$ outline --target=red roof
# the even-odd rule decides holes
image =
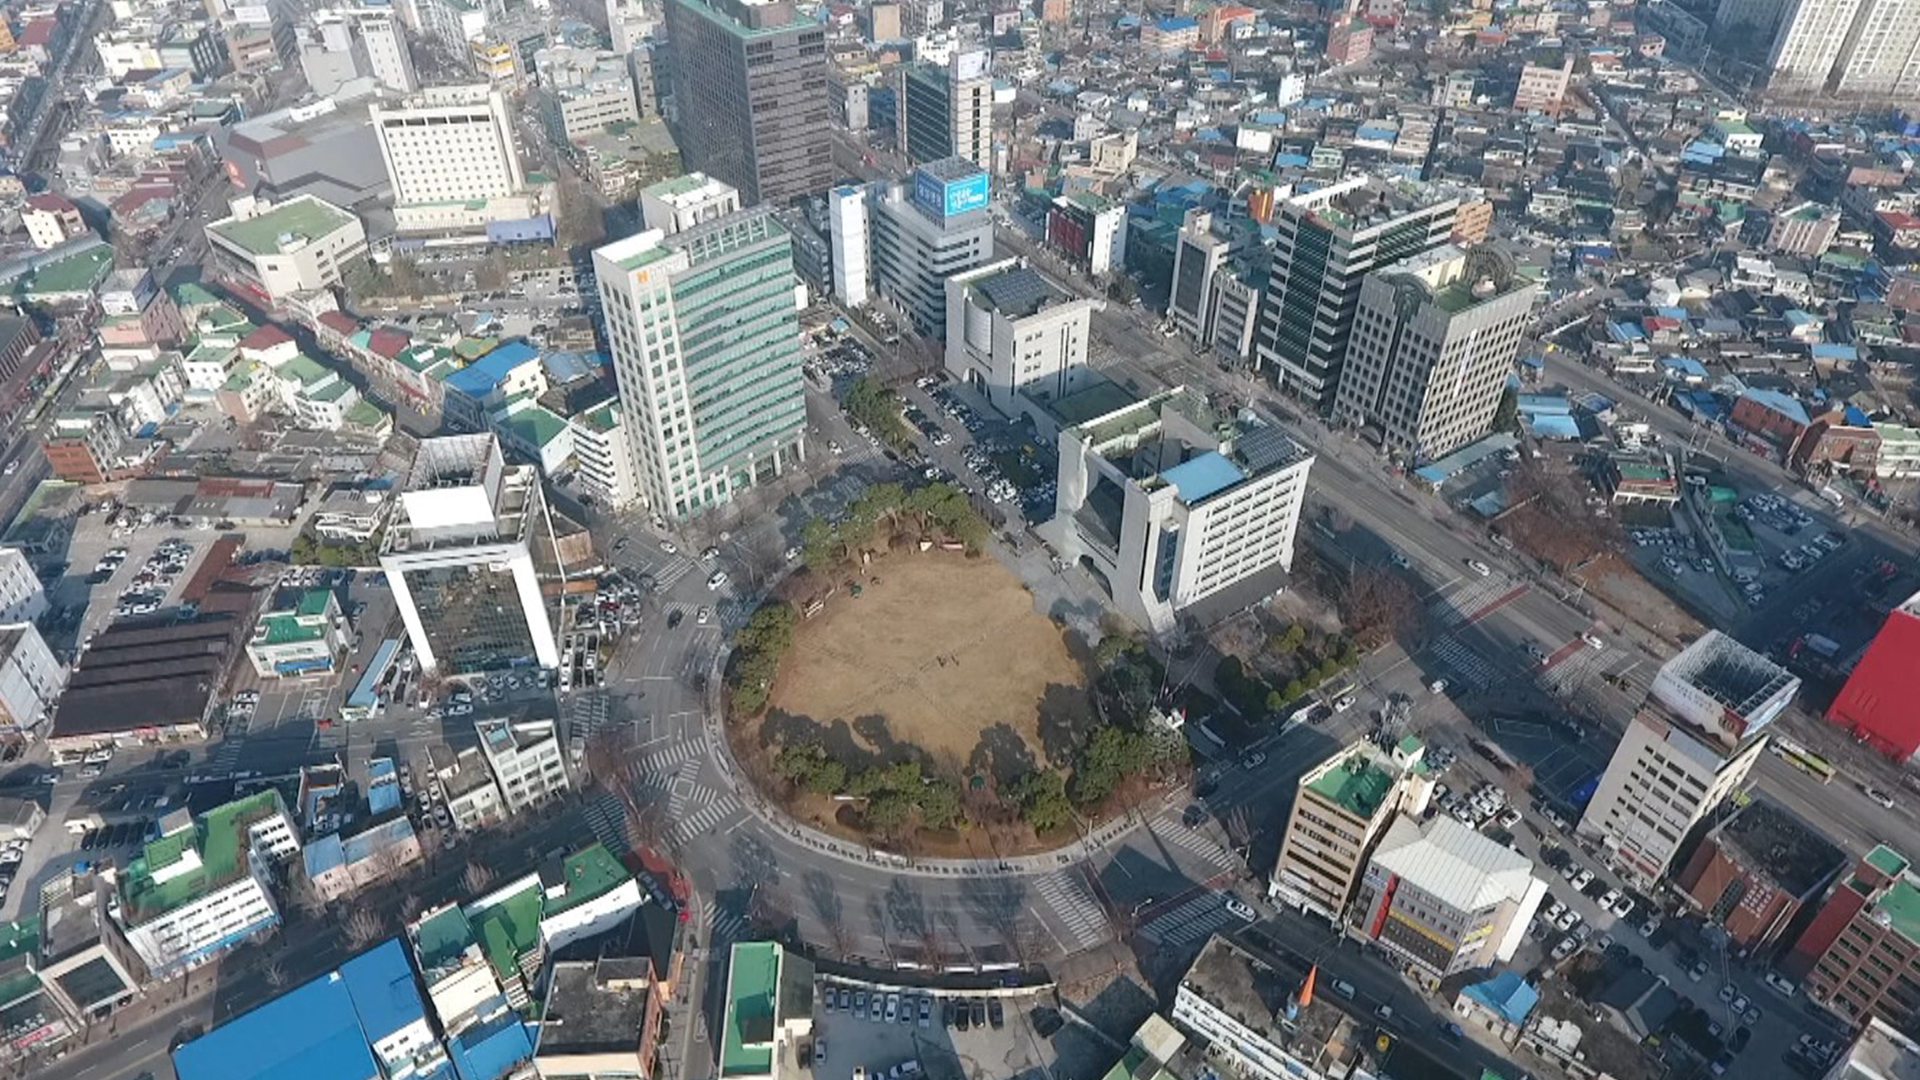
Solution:
[[[56,21],[52,16],[29,21],[17,38],[17,44],[23,46],[46,46],[50,44],[53,33],[57,25]]]
[[[239,348],[251,350],[263,350],[292,341],[291,336],[276,326],[269,324],[258,327],[240,340]]]
[[[368,350],[387,359],[393,359],[406,349],[410,342],[409,336],[405,331],[392,327],[379,327],[369,334]]]
[[[318,323],[343,336],[349,335],[357,331],[359,327],[358,322],[345,312],[334,310],[321,313],[317,318]]]
[[[76,206],[71,201],[56,193],[47,192],[29,196],[25,201],[28,207],[33,209],[55,213],[64,213],[77,210]]]
[[[1879,218],[1891,228],[1896,230],[1903,231],[1920,228],[1920,217],[1903,211],[1888,210],[1878,212]]]
[[[1892,611],[1826,714],[1829,722],[1844,727],[1888,755],[1904,761],[1920,748],[1920,696],[1914,692],[1913,672],[1920,667],[1920,605],[1910,604]]]

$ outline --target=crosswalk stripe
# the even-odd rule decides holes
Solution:
[[[1110,937],[1110,928],[1105,913],[1086,893],[1084,885],[1067,870],[1046,875],[1037,880],[1036,889],[1055,911],[1073,935],[1081,948],[1091,947]]]
[[[1161,830],[1156,830],[1158,837],[1223,867],[1235,865],[1238,860],[1232,853],[1222,849],[1204,834],[1183,825],[1177,825]]]

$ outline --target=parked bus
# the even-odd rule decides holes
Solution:
[[[1769,745],[1769,749],[1788,763],[1823,783],[1830,783],[1837,771],[1831,763],[1793,740],[1776,737]]]

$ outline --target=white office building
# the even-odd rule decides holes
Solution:
[[[832,273],[832,286],[835,297],[846,307],[862,306],[868,301],[871,287],[869,220],[869,188],[857,185],[846,185],[833,189],[828,195],[828,215]]]
[[[1040,402],[1057,401],[1088,387],[1099,378],[1087,362],[1093,312],[1105,309],[1103,300],[1074,298],[1054,287],[1023,259],[1009,259],[947,278],[945,283],[947,311],[945,363],[948,374],[980,391],[1002,414],[1019,415],[1021,396]]]
[[[1396,817],[1367,865],[1351,914],[1352,932],[1435,981],[1464,970],[1511,962],[1547,890],[1546,882],[1535,876],[1531,860],[1447,815],[1438,815],[1422,825],[1409,817]]]
[[[50,714],[66,681],[67,667],[56,659],[33,622],[0,625],[0,734],[28,735]]]
[[[773,213],[763,208],[735,213],[670,236],[655,228],[596,249],[594,262],[621,399],[621,414],[641,493],[655,513],[679,518],[730,501],[737,491],[770,480],[801,459],[806,419],[792,239]]]
[[[24,552],[17,548],[0,548],[0,623],[34,622],[48,610],[49,605],[44,586]]]
[[[937,340],[946,336],[948,305],[945,282],[951,277],[988,264],[994,253],[993,223],[987,209],[988,179],[978,166],[964,159],[950,158],[920,166],[907,182],[877,186],[868,195],[871,267],[875,291],[898,307],[922,334]]]
[[[1229,1075],[1257,1080],[1317,1080],[1328,1075],[1317,1068],[1326,1045],[1325,1040],[1300,1040],[1286,1013],[1287,1002],[1300,988],[1286,984],[1286,977],[1224,936],[1215,935],[1208,941],[1179,983],[1170,1017],[1176,1026],[1207,1044],[1208,1058],[1226,1063]]]
[[[556,668],[559,662],[550,592],[557,597],[564,572],[536,466],[507,466],[495,435],[479,434],[422,439],[384,542],[380,561],[423,672],[455,675],[518,667]]]
[[[1155,634],[1172,630],[1181,610],[1273,568],[1291,569],[1297,529],[1313,455],[1276,425],[1249,410],[1232,419],[1214,414],[1201,396],[1179,387],[1116,409],[1098,411],[1081,405],[1090,394],[1110,400],[1115,387],[1103,383],[1053,405],[1055,414],[1089,416],[1082,423],[1060,430],[1056,514],[1039,532],[1065,561],[1089,568],[1102,581],[1120,612]]]
[[[1360,428],[1386,449],[1420,463],[1438,459],[1489,434],[1509,376],[1513,371],[1539,286],[1518,273],[1510,255],[1485,245],[1469,252],[1449,244],[1366,275],[1334,406],[1338,419]]]
[[[229,216],[205,225],[211,266],[219,275],[256,294],[269,306],[278,306],[297,294],[325,289],[341,283],[344,269],[368,250],[364,227],[357,216],[311,195],[300,195],[277,204],[247,195],[233,199]]]
[[[396,15],[390,10],[374,7],[349,8],[347,14],[361,43],[367,65],[366,73],[388,90],[409,95],[419,89],[419,80],[410,55],[405,31]]]
[[[577,413],[567,421],[573,432],[573,444],[578,478],[582,487],[608,507],[617,510],[633,505],[640,499],[639,481],[635,471],[633,455],[618,398],[609,399]]]
[[[530,216],[533,209],[515,143],[510,109],[501,90],[487,84],[427,87],[395,107],[376,103],[369,112],[392,187],[396,222],[401,231],[468,228],[494,220]]]
[[[1602,845],[1614,865],[1635,884],[1648,888],[1667,874],[1675,854],[1694,826],[1723,803],[1745,779],[1767,743],[1767,727],[1787,708],[1800,684],[1799,679],[1764,656],[1713,629],[1662,666],[1641,709],[1619,743],[1578,826],[1579,834]]]
[[[730,185],[697,171],[658,182],[641,190],[639,199],[645,227],[670,236],[738,212],[741,208],[739,192]]]
[[[215,808],[197,820],[182,808],[160,819],[159,833],[125,869],[113,913],[127,940],[155,979],[164,979],[207,963],[234,946],[271,930],[281,921],[271,888],[279,865],[299,852],[298,835],[278,792],[272,789]]]
[[[570,788],[563,749],[554,721],[548,720],[511,721],[502,718],[488,718],[475,723],[481,749],[501,791],[507,813],[514,814],[566,792]]]

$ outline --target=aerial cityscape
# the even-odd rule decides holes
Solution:
[[[4,0],[0,30],[0,1075],[61,1080],[1911,1080],[1920,1074],[1920,0],[1353,0],[1256,7],[1220,0]]]

